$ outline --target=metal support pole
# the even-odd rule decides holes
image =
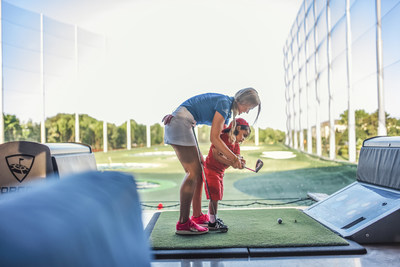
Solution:
[[[312,133],[310,121],[309,122],[310,111],[309,104],[310,106],[309,99],[309,94],[310,94],[309,90],[308,75],[307,70],[308,72],[308,67],[307,65],[309,64],[308,57],[307,32],[308,34],[307,19],[307,10],[306,1],[303,2],[304,14],[305,14],[304,19],[304,34],[305,38],[304,42],[305,62],[305,75],[306,83],[305,81],[306,87],[306,109],[307,129],[307,151],[308,153],[312,153]]]
[[[40,13],[40,85],[42,96],[42,108],[41,129],[41,143],[45,143],[46,141],[45,119],[45,94],[44,73],[44,30],[43,19],[43,15],[44,14]]]
[[[292,95],[293,115],[293,148],[296,149],[298,148],[297,127],[296,126],[296,109],[295,105],[296,99],[295,88],[294,81],[295,77],[293,65],[294,60],[293,51],[293,43],[294,41],[293,36],[291,31],[291,42],[290,46],[291,52],[291,56],[292,56],[290,60],[291,61],[290,65],[292,77],[291,75],[291,83]]]
[[[296,32],[297,49],[297,53],[298,71],[297,69],[298,75],[298,87],[299,85],[298,92],[298,101],[299,105],[298,112],[299,134],[299,146],[301,151],[304,151],[304,135],[301,122],[302,118],[302,107],[301,98],[303,87],[301,84],[301,79],[300,79],[302,70],[300,67],[300,51],[299,32],[299,26],[298,17],[296,20],[297,31]]]
[[[131,121],[129,118],[127,121],[127,150],[131,150],[132,145],[131,142]]]
[[[315,49],[314,53],[315,73],[315,81],[316,111],[316,147],[317,155],[320,156],[322,155],[321,142],[321,133],[320,114],[320,98],[318,90],[319,68],[317,51],[318,53],[318,40],[317,31],[316,26],[317,28],[316,8],[315,3],[316,5],[316,0],[314,0],[313,3],[314,25],[314,39]]]
[[[4,92],[3,73],[3,55],[2,42],[3,44],[2,35],[2,1],[0,1],[0,64],[0,80],[1,84],[0,101],[0,109],[1,113],[0,120],[0,144],[4,143],[4,109],[3,100]]]
[[[334,110],[333,108],[334,104],[334,94],[333,90],[331,86],[332,82],[332,60],[331,49],[332,51],[331,44],[331,31],[330,8],[330,0],[326,1],[326,11],[327,33],[327,62],[328,66],[327,70],[328,78],[328,86],[329,102],[328,107],[329,105],[329,138],[330,142],[329,151],[329,159],[335,159],[336,155],[335,134]]]
[[[291,119],[290,104],[289,87],[287,87],[285,91],[286,103],[286,111],[287,119],[286,123],[287,133],[287,142],[286,144],[291,147],[293,146],[292,139]]]
[[[103,124],[103,152],[108,152],[108,140],[107,127],[107,123],[104,119]]]
[[[79,72],[79,68],[78,49],[78,29],[76,24],[75,27],[74,31],[75,35],[74,39],[75,43],[75,71],[76,85],[78,84]],[[79,125],[79,115],[76,111],[75,116],[75,142],[79,142],[79,136],[80,132]]]
[[[285,112],[286,110],[286,124],[287,132],[285,140],[285,144],[289,146],[291,146],[292,139],[291,138],[291,124],[290,119],[291,121],[290,109],[290,105],[289,88],[288,69],[288,58],[287,45],[283,48],[284,58],[284,63],[283,61],[285,72],[284,78],[285,84],[285,91],[286,107]]]
[[[147,147],[150,148],[151,146],[151,128],[150,124],[147,124],[146,127],[146,135]]]
[[[385,112],[384,97],[383,74],[383,59],[382,38],[382,34],[381,11],[381,0],[376,0],[376,20],[377,18],[376,33],[377,65],[377,69],[378,103],[378,135],[383,136],[387,135],[386,124]]]
[[[350,0],[346,0],[346,50],[347,72],[347,80],[348,102],[348,144],[349,162],[356,162],[356,147],[355,114],[353,102],[352,76],[352,55],[351,34],[351,30],[350,7]]]

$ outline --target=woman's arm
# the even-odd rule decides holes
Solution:
[[[220,137],[221,132],[223,128],[225,121],[224,117],[218,112],[215,112],[215,114],[212,122],[210,134],[210,140],[217,150],[227,157],[227,159],[231,161],[234,168],[237,168],[242,169],[243,167],[240,160],[226,145],[222,140]]]

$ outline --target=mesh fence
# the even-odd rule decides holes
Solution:
[[[395,87],[398,83],[400,67],[400,53],[398,49],[400,41],[396,28],[400,21],[400,1],[358,0],[305,0],[301,6],[283,48],[286,88],[288,144],[295,148],[306,149],[308,141],[318,139],[322,140],[322,154],[328,155],[328,150],[337,150],[333,152],[338,153],[338,142],[329,144],[329,139],[332,132],[344,133],[350,125],[339,121],[347,116],[347,111],[362,110],[371,114],[379,110],[386,112],[386,117],[400,118],[400,109],[395,100],[400,98],[400,90]],[[378,77],[383,77],[383,85],[378,85]],[[383,90],[383,98],[378,98],[379,90]],[[316,153],[315,143],[309,152]],[[312,135],[313,139],[307,139],[306,135]],[[345,143],[354,146],[360,144]],[[320,134],[317,125],[321,127]]]

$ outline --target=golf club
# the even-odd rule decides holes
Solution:
[[[250,168],[246,167],[243,168],[245,168],[256,173],[262,168],[264,163],[263,162],[261,159],[258,159],[256,163],[255,169],[254,170]]]
[[[263,161],[260,159],[258,159],[256,163],[256,165],[255,170],[247,167],[245,166],[243,167],[249,170],[257,173],[263,166]],[[219,152],[219,155],[225,159],[231,162],[226,156]],[[240,157],[242,158],[241,155]]]
[[[202,157],[199,146],[195,132],[194,127],[192,127],[193,132],[195,140],[198,153],[198,155],[202,171],[202,176],[203,174],[205,184],[207,189],[210,201],[212,201],[210,192],[207,181],[201,157]],[[228,228],[220,228],[219,230],[223,233],[227,232],[228,230]],[[216,214],[215,209],[213,204],[211,203],[212,208],[214,213],[215,216]]]

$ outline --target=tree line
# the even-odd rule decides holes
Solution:
[[[45,122],[46,134],[46,142],[50,143],[75,142],[75,115],[61,113],[51,117],[47,118]],[[25,123],[21,123],[19,119],[14,115],[4,115],[5,132],[4,134],[5,142],[22,140],[27,141],[40,142],[40,123],[29,121]],[[90,145],[94,151],[103,150],[103,122],[96,119],[85,114],[79,115],[79,138],[80,142]],[[117,149],[126,148],[127,142],[127,123],[117,126],[112,123],[107,123],[107,140],[109,149]],[[146,126],[131,119],[131,138],[132,146],[143,146],[146,142]],[[160,124],[155,124],[151,126],[151,139],[152,144],[160,144],[163,140],[163,130]]]
[[[45,123],[46,133],[46,142],[52,143],[69,142],[75,142],[75,114],[70,114],[60,113],[52,117],[47,118]],[[40,124],[30,121],[22,123],[15,115],[6,114],[4,117],[4,134],[5,142],[22,140],[27,141],[40,142]],[[94,151],[98,151],[103,150],[103,122],[84,114],[79,115],[80,136],[79,140],[83,143],[90,145]],[[355,111],[356,142],[358,152],[364,140],[377,135],[378,123],[378,111],[369,113],[362,109]],[[123,149],[127,147],[127,122],[118,126],[112,123],[107,123],[108,149]],[[285,139],[285,132],[270,128],[259,129],[259,143],[264,144],[284,143]],[[146,145],[146,125],[137,123],[135,120],[131,120],[131,142],[133,147],[137,146],[140,147]],[[343,131],[336,130],[335,134],[336,146],[336,154],[347,160],[348,154],[348,132],[347,128]],[[164,129],[159,122],[150,126],[151,145],[156,145],[163,144]],[[400,120],[392,117],[386,112],[386,124],[388,136],[400,136]],[[210,126],[199,127],[198,139],[200,143],[205,143],[209,142]],[[348,111],[346,110],[340,116],[339,125],[348,126]],[[327,137],[322,137],[323,154],[329,154],[329,141]],[[246,143],[250,144],[255,142],[254,128],[252,128],[252,133]],[[313,141],[315,148],[315,137]]]
[[[378,114],[378,110],[372,113],[369,113],[362,109],[358,110],[355,110],[355,120],[356,142],[356,147],[357,151],[360,151],[364,140],[378,135],[378,125],[379,121]],[[348,158],[348,130],[347,128],[342,132],[336,131],[335,134],[337,155],[339,155],[346,159]],[[388,136],[400,136],[400,120],[390,116],[390,114],[385,112],[386,126]],[[347,126],[348,124],[348,110],[345,110],[340,116],[339,124]]]
[[[364,140],[378,135],[378,111],[369,113],[362,109],[358,110],[355,110],[355,122],[356,142],[357,158]],[[336,155],[343,159],[348,160],[348,123],[348,110],[347,110],[340,114],[340,119],[335,123],[345,126],[343,130],[335,129],[335,141]],[[391,114],[385,113],[386,122],[387,136],[400,136],[400,120],[390,116]],[[321,136],[322,148],[322,156],[328,156],[330,148],[329,143],[329,136]],[[316,140],[314,135],[312,139],[314,149],[316,146]],[[304,131],[305,140],[308,132]]]
[[[52,117],[47,118],[45,122],[46,134],[46,142],[50,143],[75,142],[75,114],[70,114],[60,113]],[[5,142],[14,141],[27,141],[40,142],[40,123],[30,121],[22,123],[16,115],[4,114],[4,134]],[[79,138],[80,142],[90,145],[94,151],[98,151],[103,150],[103,121],[100,121],[86,114],[79,114]],[[108,149],[123,149],[127,147],[127,124],[126,122],[118,126],[112,123],[107,123],[107,133]],[[137,123],[135,120],[131,120],[131,143],[133,147],[137,146],[140,147],[146,145],[146,125]],[[259,143],[283,143],[286,135],[283,131],[268,128],[259,130]],[[163,144],[164,130],[161,124],[157,123],[150,126],[151,145],[156,145]],[[199,127],[199,142],[209,142],[209,126]],[[252,129],[252,134],[247,142],[254,142],[254,129]]]

